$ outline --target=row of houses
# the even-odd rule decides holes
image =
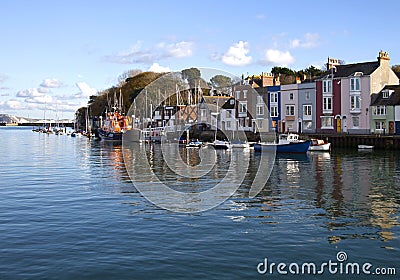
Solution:
[[[311,80],[297,78],[295,84],[280,84],[279,76],[265,73],[243,79],[241,83],[233,86],[229,96],[203,96],[196,109],[191,109],[192,116],[186,120],[190,122],[205,123],[223,130],[265,131],[311,133],[386,134],[400,134],[400,90],[399,79],[390,66],[390,59],[387,52],[380,51],[376,61],[348,64],[343,64],[338,59],[328,58],[327,71],[321,77]],[[170,114],[156,112],[156,119],[164,122],[162,115],[169,115],[168,120],[171,120]],[[178,107],[175,112],[179,111]]]

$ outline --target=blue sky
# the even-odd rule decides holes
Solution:
[[[322,67],[328,56],[341,59],[348,63],[375,61],[380,49],[389,52],[391,65],[400,64],[400,41],[396,22],[400,5],[397,1],[256,1],[161,1],[157,0],[149,1],[93,1],[1,0],[0,5],[0,113],[8,113],[20,116],[42,118],[45,107],[49,118],[73,118],[74,111],[87,103],[88,96],[117,84],[119,75],[134,69],[162,71],[170,70],[177,71],[192,67],[203,67],[220,69],[236,75],[269,72],[273,66],[286,66],[297,71],[311,65]]]

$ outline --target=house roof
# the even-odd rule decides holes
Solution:
[[[388,106],[400,105],[400,85],[387,85],[377,94],[373,94],[371,97],[371,106],[377,106],[381,105]],[[383,92],[386,90],[393,90],[393,91],[389,97],[390,98],[383,98]]]
[[[333,72],[333,77],[336,78],[344,77],[348,77],[355,74],[356,72],[360,72],[364,75],[370,75],[378,68],[380,64],[379,61],[375,61],[371,62],[367,62],[351,64],[339,65],[335,66],[336,70],[331,70],[333,69],[327,70],[322,76],[321,74],[320,78],[324,78],[328,75],[332,74]]]

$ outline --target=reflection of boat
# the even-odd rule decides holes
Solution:
[[[309,148],[310,151],[330,151],[331,149],[331,143],[328,143],[323,140],[317,139],[311,139],[311,144]]]
[[[361,150],[370,150],[374,149],[374,146],[372,145],[358,145],[358,149]]]
[[[306,153],[311,145],[311,140],[304,141],[306,140],[299,140],[298,135],[296,134],[280,134],[278,143],[258,143],[254,144],[254,151],[266,151],[280,153]]]

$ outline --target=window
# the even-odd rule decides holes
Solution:
[[[361,108],[361,99],[359,95],[351,95],[350,98],[350,109],[354,111],[355,109],[355,111],[359,111]]]
[[[354,127],[359,127],[359,117],[354,117],[352,118],[353,126]]]
[[[351,78],[350,81],[350,91],[360,91],[360,78]]]
[[[226,121],[226,127],[227,129],[231,128],[231,121]]]
[[[258,104],[263,103],[264,103],[263,100],[263,96],[261,95],[257,95],[257,102]]]
[[[384,131],[385,127],[385,122],[383,121],[376,121],[375,124],[375,130],[376,128],[377,132],[381,132]]]
[[[373,109],[373,114],[376,115],[386,115],[386,107],[384,106],[375,106]]]
[[[201,109],[201,119],[202,121],[206,120],[207,114],[207,109]]]
[[[264,115],[264,106],[262,105],[257,105],[257,115]]]
[[[295,114],[295,106],[293,105],[287,105],[286,108],[286,116],[294,116]]]
[[[243,98],[246,99],[247,99],[247,90],[243,90]]]
[[[240,99],[240,91],[236,91],[236,98],[237,100]]]
[[[235,104],[235,100],[233,99],[230,100],[230,105],[234,105]]]
[[[257,119],[257,127],[260,129],[264,128],[263,127],[263,119]]]
[[[271,106],[270,111],[271,118],[272,117],[278,117],[278,107],[276,106]]]
[[[289,95],[289,100],[293,100],[294,99],[294,95],[295,94],[291,93]]]
[[[245,102],[239,102],[239,113],[247,113],[247,103]]]
[[[391,94],[393,91],[394,90],[384,90],[383,93],[383,98],[387,99],[388,98],[389,98]]]
[[[332,97],[324,97],[323,100],[323,110],[326,111],[332,111]]]
[[[324,80],[323,83],[323,93],[331,93],[332,91],[332,80]]]
[[[306,92],[305,94],[305,98],[306,100],[310,100],[310,92]]]
[[[303,117],[311,117],[312,115],[312,105],[303,105]]]
[[[303,121],[303,128],[308,130],[311,129],[312,129],[312,121]]]
[[[332,129],[333,127],[333,117],[331,116],[327,116],[329,117],[321,117],[321,128],[324,129]]]
[[[270,94],[270,102],[273,103],[278,103],[278,94],[277,92],[273,92],[271,93]]]

